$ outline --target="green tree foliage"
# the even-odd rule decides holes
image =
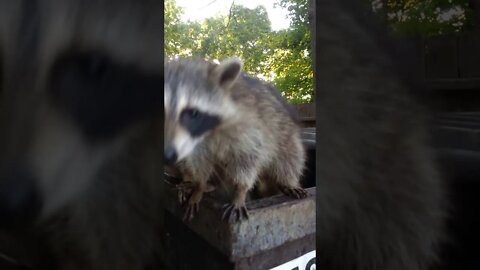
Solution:
[[[239,56],[244,62],[244,68],[247,73],[273,83],[290,102],[297,103],[311,102],[314,98],[312,63],[312,51],[310,47],[310,29],[308,23],[308,13],[309,9],[308,0],[277,0],[276,4],[288,10],[291,23],[288,29],[277,31],[272,31],[266,9],[262,6],[251,9],[238,5],[233,5],[227,15],[211,17],[201,22],[184,22],[180,20],[183,10],[176,5],[175,0],[165,0],[165,53],[167,57],[182,56],[198,57],[212,60],[216,59],[220,60],[233,56]],[[393,29],[407,36],[429,36],[459,32],[467,29],[471,24],[471,16],[472,12],[469,6],[469,0],[364,0],[386,19]]]
[[[265,50],[269,50],[266,42],[266,38],[271,31],[270,22],[265,8],[261,6],[254,9],[250,9],[240,6],[233,6],[229,16],[221,16],[209,18],[202,23],[197,34],[199,41],[198,46],[192,50],[192,55],[198,57],[204,57],[208,59],[223,59],[227,57],[236,56],[240,57],[244,62],[244,69],[253,75],[259,74],[262,64],[266,59]]]
[[[292,23],[288,30],[272,31],[270,22],[266,9],[262,6],[251,9],[238,5],[233,5],[228,15],[209,18],[200,23],[196,22],[181,22],[179,19],[183,12],[175,4],[174,0],[166,0],[165,5],[165,52],[167,57],[186,56],[220,60],[233,56],[239,56],[244,61],[244,70],[251,75],[273,83],[289,101],[296,103],[303,102],[310,102],[313,97],[313,78],[308,19],[307,0],[283,0],[279,2],[280,5],[289,9]]]
[[[308,0],[282,0],[277,4],[289,11],[289,15],[291,22],[289,29],[280,31],[273,33],[274,43],[273,53],[271,56],[272,69],[276,75],[274,83],[291,102],[297,103],[312,102],[314,97],[313,84],[312,51],[310,46],[311,34],[308,20],[309,6]]]
[[[181,26],[180,17],[183,11],[176,5],[175,0],[165,0],[164,3],[165,8],[164,19],[164,49],[166,55],[174,55],[179,53],[180,47],[181,42],[179,41],[183,38],[184,34],[181,30]]]

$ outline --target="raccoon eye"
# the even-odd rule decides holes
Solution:
[[[194,109],[187,109],[186,111],[185,109],[185,114],[189,117],[193,119],[194,119],[198,118],[199,114],[199,111]]]
[[[180,116],[180,122],[190,133],[194,137],[200,136],[206,132],[213,129],[220,124],[220,117],[213,115],[194,109],[185,109]]]
[[[147,72],[136,66],[118,61],[106,52],[94,51],[87,52],[68,51],[58,56],[50,72],[49,84],[51,98],[57,107],[67,113],[83,131],[88,138],[94,140],[111,138],[136,121],[142,121],[149,117],[156,116],[160,111],[163,94],[160,90],[163,84],[163,70],[158,73]]]

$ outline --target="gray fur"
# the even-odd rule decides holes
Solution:
[[[106,52],[117,63],[140,70],[143,74],[163,76],[162,4],[158,1],[115,1],[49,0],[15,1],[1,0],[0,5],[0,55],[1,62],[0,115],[0,175],[4,175],[4,170],[9,170],[5,164],[14,164],[31,172],[42,207],[32,230],[44,241],[49,250],[43,250],[53,256],[55,265],[60,269],[145,269],[150,266],[157,270],[161,259],[162,221],[162,141],[161,104],[158,104],[158,114],[140,119],[102,142],[89,140],[82,134],[81,129],[65,112],[65,108],[52,101],[51,78],[53,65],[60,57],[71,50],[86,51],[92,50]],[[40,262],[36,267],[47,267]]]
[[[425,119],[426,113],[408,93],[411,86],[401,70],[399,61],[406,60],[395,56],[395,47],[388,48],[388,37],[375,35],[376,27],[367,23],[373,15],[365,10],[359,1],[339,0],[317,0],[317,30],[316,43],[318,48],[316,62],[318,67],[317,126],[317,268],[322,269],[391,270],[427,270],[437,264],[439,247],[444,239],[444,223],[446,215],[446,198],[441,177],[437,171],[432,151],[428,145],[429,141]],[[393,41],[390,45],[403,46],[399,41]]]
[[[300,130],[285,101],[273,94],[271,86],[261,83],[257,79],[249,78],[244,74],[239,76],[237,66],[233,69],[231,65],[236,65],[238,60],[228,59],[217,65],[201,60],[188,60],[182,59],[166,63],[165,69],[165,145],[173,145],[182,137],[185,147],[176,145],[180,157],[177,164],[185,182],[192,183],[195,187],[188,187],[189,207],[197,206],[205,190],[210,188],[207,183],[215,173],[215,168],[221,168],[222,182],[233,183],[236,191],[232,203],[236,207],[244,207],[246,194],[260,180],[269,184],[273,188],[302,191],[300,187],[300,177],[303,172],[305,160],[305,152],[300,136]],[[181,124],[178,116],[185,107],[194,107],[201,111],[218,116],[221,120],[220,124],[199,138],[192,138]],[[233,77],[224,82],[220,79],[225,77],[224,70]],[[188,149],[183,154],[181,149]]]

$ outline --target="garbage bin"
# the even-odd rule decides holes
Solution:
[[[304,129],[302,137],[308,151],[307,172],[303,178],[308,195],[305,199],[294,199],[282,194],[264,198],[248,201],[249,219],[234,223],[222,221],[222,207],[223,203],[207,194],[201,202],[199,212],[192,221],[186,222],[181,221],[185,210],[178,203],[175,185],[177,180],[165,175],[166,193],[166,204],[165,219],[167,231],[167,247],[169,260],[172,264],[172,269],[219,269],[223,270],[234,269],[272,269],[279,270],[286,269],[311,270],[315,269],[315,197],[316,193],[315,180],[315,128]]]

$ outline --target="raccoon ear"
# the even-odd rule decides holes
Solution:
[[[238,77],[242,68],[242,61],[238,58],[230,58],[223,61],[218,65],[213,68],[210,72],[209,76],[212,80],[223,88],[223,89],[228,90],[236,80]]]

